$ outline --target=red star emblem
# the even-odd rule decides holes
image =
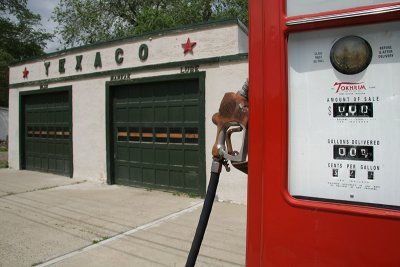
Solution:
[[[191,43],[190,38],[188,38],[186,43],[182,44],[182,46],[184,50],[184,54],[188,53],[189,52],[193,53],[193,49],[196,44],[196,42],[192,42]]]
[[[29,72],[26,67],[25,68],[23,72],[23,78],[25,79],[29,78],[28,77]]]

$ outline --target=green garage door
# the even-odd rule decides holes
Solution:
[[[112,121],[114,162],[112,167],[114,182],[118,184],[161,188],[186,192],[202,195],[205,191],[204,156],[204,97],[199,88],[199,79],[185,80],[141,83],[139,84],[121,85],[112,89]]]
[[[23,169],[54,173],[68,176],[72,176],[72,137],[71,116],[70,91],[57,91],[50,93],[37,93],[33,94],[21,93],[22,115],[22,138],[21,165]]]

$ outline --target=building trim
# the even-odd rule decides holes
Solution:
[[[178,32],[213,28],[217,26],[233,25],[237,24],[241,30],[245,32],[248,36],[248,30],[245,24],[238,19],[234,18],[235,19],[230,18],[228,19],[217,20],[194,24],[175,27],[173,28],[148,32],[141,34],[133,36],[126,37],[113,39],[108,41],[99,42],[92,44],[66,49],[59,51],[54,52],[39,56],[37,56],[26,59],[12,63],[10,67],[16,66],[28,63],[32,61],[48,59],[64,55],[68,53],[77,53],[87,51],[92,49],[96,49],[103,48],[110,45],[119,44],[135,41],[145,40],[156,35],[160,37]]]
[[[29,86],[47,86],[52,83],[56,83],[69,81],[73,81],[92,78],[108,76],[121,73],[133,73],[147,71],[157,69],[165,69],[186,66],[191,65],[189,66],[204,64],[214,64],[237,61],[246,60],[248,59],[248,53],[240,53],[240,54],[200,59],[196,59],[192,60],[171,62],[156,64],[142,66],[136,67],[124,68],[113,70],[102,71],[91,73],[77,75],[73,75],[66,77],[39,80],[35,81],[26,82],[10,84],[9,87],[11,89],[24,87]]]

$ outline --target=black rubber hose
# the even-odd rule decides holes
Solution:
[[[199,220],[194,239],[193,240],[191,248],[188,256],[187,261],[185,267],[194,267],[196,262],[197,258],[201,245],[205,232],[211,212],[219,180],[220,173],[211,172],[210,180],[209,183],[201,214]]]

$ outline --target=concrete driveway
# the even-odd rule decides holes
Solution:
[[[0,266],[180,266],[184,266],[201,210],[203,200],[195,198],[174,195],[170,193],[128,187],[103,185],[54,175],[27,171],[0,169]],[[245,259],[246,206],[224,203],[215,203],[214,207],[196,266],[244,266]]]

